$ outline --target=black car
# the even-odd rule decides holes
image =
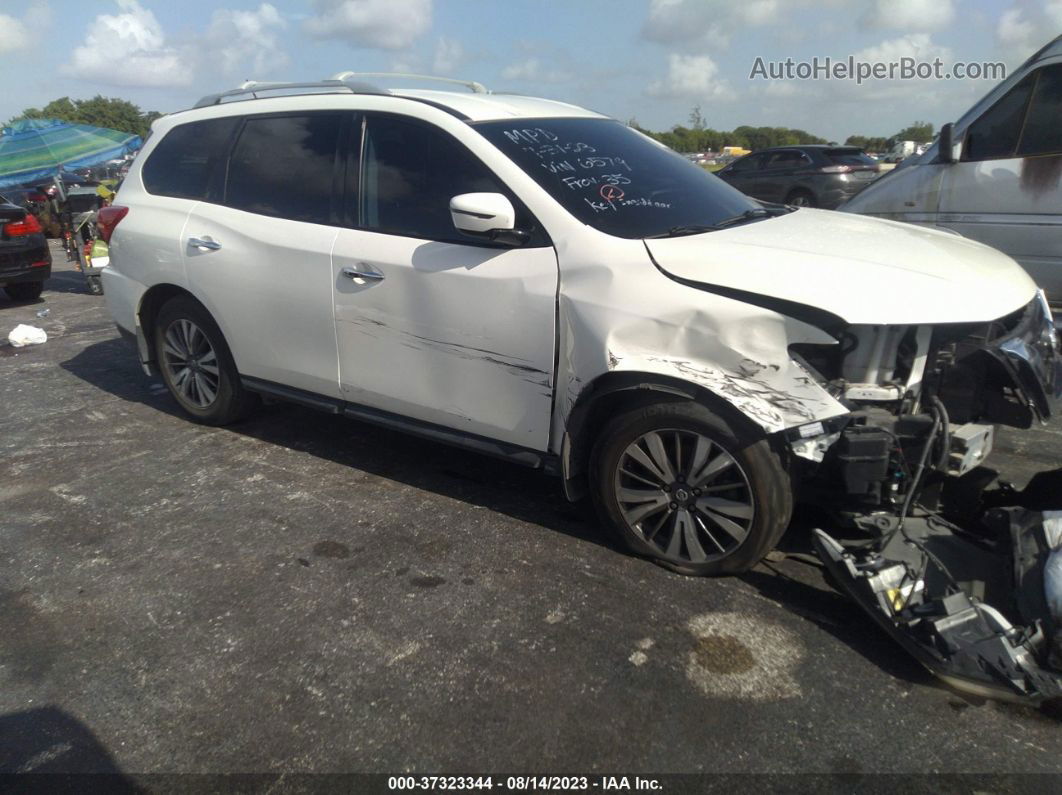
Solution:
[[[41,295],[44,281],[51,275],[51,257],[47,241],[37,218],[24,208],[10,202],[0,195],[0,282],[11,299],[18,301],[33,300]]]
[[[799,206],[807,206],[833,209],[856,194],[879,176],[878,162],[858,148],[822,145],[803,145],[771,148],[752,153],[732,162],[715,174],[753,198]]]

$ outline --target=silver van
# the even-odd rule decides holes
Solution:
[[[954,230],[966,237],[993,246],[1016,259],[1047,292],[1052,304],[1062,303],[1062,35],[1044,47],[953,124],[945,124],[938,139],[922,156],[911,158],[840,207],[842,211]]]

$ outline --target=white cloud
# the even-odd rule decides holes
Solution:
[[[400,50],[407,48],[429,28],[432,16],[432,0],[311,0],[316,13],[304,22],[306,32],[317,38],[334,38],[348,41],[358,46],[376,49]]]
[[[545,67],[539,58],[531,57],[510,64],[503,69],[501,75],[503,79],[508,80],[526,81],[544,83],[559,83],[569,81],[572,75],[564,69]]]
[[[437,42],[433,62],[433,71],[437,74],[451,74],[465,61],[466,57],[463,47],[458,40],[444,36],[440,36]]]
[[[46,0],[39,0],[30,4],[26,10],[23,19],[19,19],[13,16],[5,14],[0,14],[0,54],[29,48],[34,42],[40,32],[46,29],[50,23],[51,17],[50,9]]]
[[[83,45],[74,49],[71,61],[60,68],[63,73],[84,79],[124,86],[164,87],[188,85],[192,79],[191,67],[175,48],[167,46],[162,28],[152,13],[140,6],[137,0],[115,0],[121,13],[113,15],[99,15],[91,24]]]
[[[735,32],[751,27],[777,25],[783,20],[784,14],[795,5],[791,0],[784,7],[779,0],[746,0],[742,2],[732,2],[728,0],[651,0],[648,17],[642,27],[642,38],[665,44],[707,45],[718,48],[726,48]]]
[[[734,94],[727,82],[719,77],[717,64],[708,55],[693,55],[671,54],[669,58],[669,70],[666,78],[654,82],[646,89],[651,96],[675,98],[680,97],[723,100],[732,99]]]
[[[923,32],[939,30],[949,25],[955,19],[955,9],[953,0],[871,0],[870,6],[861,18],[861,22],[864,26],[872,29],[899,30],[909,32]]]
[[[1005,58],[1012,67],[1018,65],[1047,43],[1062,27],[1062,0],[1046,0],[1041,9],[1026,3],[1016,3],[1002,13],[996,25],[996,38]]]
[[[252,11],[221,9],[214,12],[206,35],[207,49],[203,56],[219,59],[222,70],[230,74],[240,69],[251,69],[253,77],[281,69],[289,63],[289,59],[281,48],[278,34],[287,24],[274,6],[268,3],[262,3],[257,10]]]
[[[0,14],[0,53],[8,52],[22,49],[29,45],[29,32],[24,24],[19,20],[7,15]]]

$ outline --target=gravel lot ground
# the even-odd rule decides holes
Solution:
[[[161,384],[146,377],[112,325],[102,298],[93,297],[57,253],[57,270],[40,303],[15,305],[0,296],[1,335],[22,321],[45,328],[49,342],[29,349],[0,348],[0,771],[94,769],[135,774],[169,772],[458,772],[1059,773],[1062,736],[1057,721],[1042,711],[961,696],[937,684],[848,602],[825,585],[818,570],[792,559],[762,565],[745,577],[711,580],[685,578],[619,552],[561,493],[559,482],[531,471],[294,406],[270,406],[238,428],[209,430],[184,420]],[[1037,469],[1059,466],[1061,425],[1004,434],[995,463],[1019,486]]]

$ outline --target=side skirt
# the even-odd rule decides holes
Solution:
[[[529,449],[388,412],[268,381],[241,375],[241,384],[250,391],[332,414],[340,415],[408,433],[420,437],[481,453],[493,457],[509,461],[534,469],[541,469],[550,474],[560,474],[559,458],[555,455]]]

